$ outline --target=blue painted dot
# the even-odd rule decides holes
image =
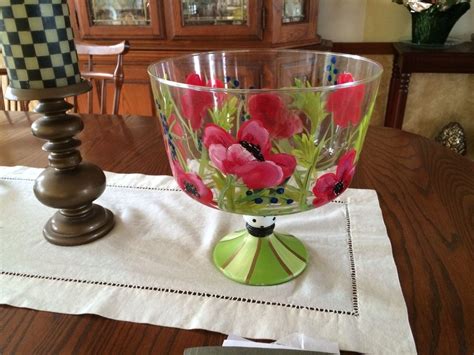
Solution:
[[[246,190],[246,195],[249,196],[253,194],[254,193],[250,190],[248,190],[247,192]]]
[[[331,65],[327,65],[326,69],[327,71],[331,71]]]
[[[286,203],[287,201],[287,204],[291,204],[295,201],[291,199],[287,199]]]
[[[230,76],[225,76],[225,82],[227,82],[231,81],[231,80]]]
[[[271,203],[277,203],[278,202],[278,198],[274,197],[273,196],[270,200]]]
[[[234,84],[235,87],[239,87],[240,83],[238,80],[234,80],[233,84]]]
[[[257,198],[253,201],[257,204],[261,204],[263,201],[263,199],[261,198]]]
[[[248,114],[245,114],[241,115],[241,121],[245,121],[249,119],[250,119],[250,115]]]
[[[283,189],[285,188],[279,187],[281,188],[277,188],[276,192],[279,194],[283,194],[285,190]]]
[[[337,57],[333,56],[331,58],[331,63],[335,64],[336,62],[336,58]]]
[[[334,68],[333,73],[336,74],[339,72],[337,68]]]
[[[332,81],[332,76],[330,75],[328,75],[328,81],[332,82],[330,81]]]

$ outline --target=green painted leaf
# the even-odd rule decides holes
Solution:
[[[299,164],[300,165],[308,169],[313,163],[314,156],[317,149],[313,141],[308,134],[301,134],[303,135],[293,137],[295,149],[293,149],[291,153],[295,156]]]
[[[326,114],[323,100],[321,100],[321,92],[301,92],[293,95],[293,101],[292,106],[304,112],[310,120],[311,124],[310,130],[310,134],[314,135],[317,129],[319,124],[325,116]],[[300,79],[295,79],[295,86],[299,88],[307,88],[311,87],[310,82],[303,83]]]
[[[209,111],[214,124],[218,125],[227,131],[233,127],[233,123],[237,109],[238,100],[237,97],[232,97],[224,103],[220,109],[216,108]]]

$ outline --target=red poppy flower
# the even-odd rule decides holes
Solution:
[[[227,132],[219,126],[212,124],[206,126],[203,139],[204,144],[209,151],[210,158],[214,165],[225,174],[230,174],[235,175],[242,179],[246,186],[252,189],[260,189],[279,185],[292,175],[296,165],[296,160],[292,155],[286,154],[272,154],[269,132],[264,128],[262,122],[251,119],[243,124],[240,128],[235,139]]]
[[[318,178],[315,185],[312,190],[315,196],[312,204],[317,207],[322,205],[332,200],[342,193],[349,185],[355,172],[355,167],[354,162],[356,155],[356,151],[353,149],[345,153],[339,160],[336,173],[327,173]]]
[[[211,190],[206,186],[198,175],[194,173],[188,173],[183,170],[177,163],[173,163],[172,166],[173,173],[176,178],[177,182],[181,189],[185,192],[191,197],[195,199],[204,204],[214,206],[213,195]]]
[[[300,117],[287,109],[281,97],[273,94],[257,94],[251,96],[248,101],[248,112],[252,119],[260,121],[273,137],[282,138],[286,138],[291,137],[295,134],[301,132],[303,127]]]
[[[351,87],[338,89],[329,94],[326,106],[327,111],[332,112],[335,123],[344,128],[348,126],[350,121],[354,126],[360,121],[361,117],[362,102],[364,97],[365,87],[361,84]],[[355,81],[350,73],[341,73],[337,80],[338,85]]]
[[[215,103],[213,93],[188,89],[181,97],[181,103],[183,115],[186,118],[190,121],[192,129],[196,130],[200,128],[203,120],[208,110],[213,107]],[[219,80],[214,80],[214,81],[205,83],[198,74],[193,73],[188,75],[186,79],[186,84],[198,86],[202,86],[218,88],[223,88],[224,84]],[[220,104],[223,98],[222,95],[216,95],[217,103]]]

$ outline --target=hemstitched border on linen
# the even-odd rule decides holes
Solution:
[[[0,275],[37,279],[84,284],[100,285],[121,288],[125,288],[138,289],[156,292],[161,292],[173,294],[180,294],[192,296],[213,298],[241,302],[291,308],[296,309],[302,309],[312,311],[339,314],[347,315],[359,317],[359,308],[355,262],[353,252],[351,225],[348,203],[344,201],[336,200],[330,203],[344,204],[345,209],[347,240],[347,245],[350,263],[350,272],[352,292],[352,304],[353,308],[351,311],[320,308],[316,307],[298,305],[289,303],[273,302],[241,297],[235,297],[203,292],[141,285],[137,285],[100,281],[40,275],[0,270]],[[139,187],[124,185],[107,185],[107,187],[138,189],[164,191],[182,191],[179,189],[162,188],[148,187]],[[1,180],[35,181],[36,179],[24,178],[0,177]]]

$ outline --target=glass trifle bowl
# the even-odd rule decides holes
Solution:
[[[306,211],[323,205],[341,195],[348,187],[354,174],[374,106],[382,69],[376,62],[359,56],[300,50],[235,50],[195,54],[164,60],[151,65],[148,70],[159,115],[172,172],[180,188],[195,200],[210,207],[244,216],[245,228],[226,235],[216,244],[213,254],[214,263],[226,276],[237,282],[254,285],[272,285],[287,282],[302,273],[308,263],[308,253],[303,243],[291,235],[274,231],[276,216]]]

